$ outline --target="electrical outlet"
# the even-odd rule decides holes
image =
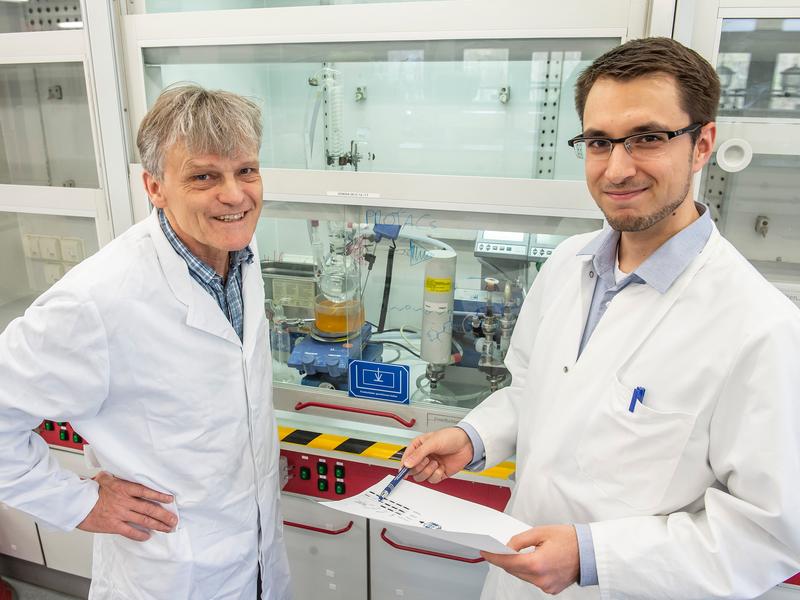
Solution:
[[[39,246],[41,258],[49,260],[61,260],[61,255],[60,240],[58,237],[50,236],[39,236]]]
[[[85,257],[85,249],[84,240],[80,238],[65,238],[60,238],[60,246],[62,258],[65,261],[74,262],[76,263],[82,261]]]
[[[41,253],[39,243],[39,236],[32,234],[24,234],[24,251],[25,257],[30,258],[36,259],[41,258]]]
[[[44,277],[47,284],[51,285],[57,282],[63,275],[63,268],[61,264],[55,263],[44,263]]]

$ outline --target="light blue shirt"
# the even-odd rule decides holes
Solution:
[[[191,277],[196,281],[213,297],[241,340],[243,340],[243,309],[241,264],[245,262],[252,263],[255,256],[248,246],[239,251],[229,252],[229,267],[228,276],[225,281],[214,269],[194,255],[179,238],[169,223],[162,209],[158,209],[158,217],[161,228],[173,248],[184,260],[187,264]]]
[[[631,284],[647,284],[663,295],[705,246],[713,230],[713,224],[708,210],[703,204],[695,203],[700,217],[664,243],[632,272],[618,281],[616,276],[617,254],[620,232],[607,227],[579,252],[576,256],[591,256],[596,282],[579,349],[580,356],[601,318],[616,295]],[[580,586],[598,585],[596,560],[590,526],[586,524],[574,524],[578,539],[580,563]],[[485,464],[485,446],[478,432],[468,423],[462,421],[458,426],[466,432],[473,446],[473,461],[466,468],[470,470],[481,470]]]

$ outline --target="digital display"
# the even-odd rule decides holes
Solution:
[[[523,242],[525,234],[516,232],[488,231],[484,231],[483,234],[484,239],[512,242]]]

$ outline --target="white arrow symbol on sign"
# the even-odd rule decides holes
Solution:
[[[379,369],[378,369],[375,377],[375,381],[377,382],[381,382],[382,380],[382,375]]]

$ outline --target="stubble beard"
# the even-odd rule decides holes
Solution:
[[[616,217],[609,215],[606,211],[601,209],[609,225],[615,230],[621,232],[637,232],[646,230],[653,226],[677,210],[682,204],[686,198],[689,192],[691,184],[691,170],[682,190],[678,196],[655,212],[650,214],[639,216]]]

